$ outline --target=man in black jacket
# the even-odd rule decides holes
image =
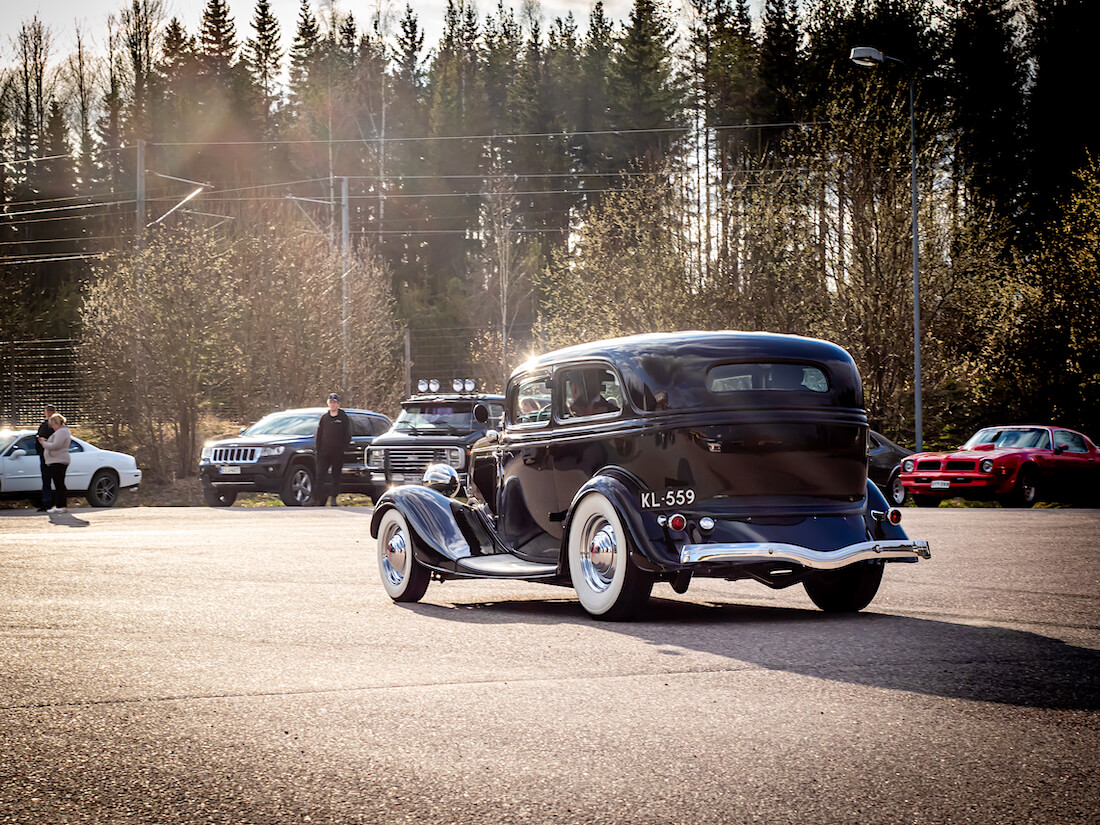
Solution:
[[[53,405],[45,405],[45,420],[40,424],[35,441],[35,448],[40,461],[40,467],[42,483],[41,504],[37,507],[38,512],[46,512],[53,504],[51,476],[44,459],[44,450],[38,438],[50,438],[54,431],[48,420],[57,411]]]
[[[336,506],[340,488],[344,454],[350,443],[351,437],[350,420],[345,412],[339,406],[339,396],[332,392],[328,397],[328,411],[321,416],[315,436],[315,450],[317,461],[317,482],[315,501],[320,506],[324,506],[326,501],[327,476],[331,474],[331,505]]]

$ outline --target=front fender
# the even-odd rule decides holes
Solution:
[[[456,560],[480,554],[484,545],[492,546],[492,540],[483,528],[479,529],[480,520],[468,505],[420,485],[408,485],[390,489],[378,499],[372,518],[370,529],[372,537],[377,538],[381,517],[389,509],[397,509],[405,519],[411,532],[417,558],[427,565],[451,567]]]

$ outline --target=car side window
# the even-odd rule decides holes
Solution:
[[[568,368],[561,371],[559,383],[562,388],[562,393],[559,399],[559,416],[565,420],[617,414],[623,407],[623,394],[621,386],[616,376],[611,370],[598,366],[584,366],[575,368]]]
[[[385,433],[390,429],[391,424],[387,419],[377,416],[371,418],[372,432],[371,434],[377,436]]]
[[[74,439],[70,444],[68,452],[71,453],[76,453],[83,452],[83,447],[77,442]]]
[[[372,430],[369,416],[354,414],[350,414],[351,432],[352,437],[357,437],[368,436],[372,434]]]
[[[1065,447],[1065,452],[1076,453],[1087,453],[1089,450],[1083,436],[1076,433],[1063,431],[1055,431],[1055,447]]]
[[[510,401],[509,417],[515,425],[527,425],[549,421],[551,412],[551,394],[549,376],[544,374],[524,378],[518,383]]]
[[[35,444],[37,436],[32,435],[22,438],[13,445],[12,450],[21,449],[25,450],[29,454],[35,454]]]

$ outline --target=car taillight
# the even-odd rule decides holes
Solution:
[[[890,508],[887,513],[887,520],[892,525],[896,525],[900,524],[902,517],[901,510],[896,508]]]
[[[669,517],[668,524],[670,528],[675,531],[681,531],[685,529],[687,525],[687,518],[681,514],[674,514]]]

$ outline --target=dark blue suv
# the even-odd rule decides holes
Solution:
[[[239,493],[252,492],[276,493],[287,506],[304,506],[312,501],[317,475],[314,448],[314,440],[318,421],[328,408],[318,407],[286,410],[269,414],[248,428],[243,428],[238,437],[208,442],[203,448],[199,468],[205,502],[211,506],[231,506]],[[340,491],[365,493],[375,499],[386,487],[374,483],[365,462],[365,451],[375,438],[391,428],[393,422],[386,416],[369,410],[345,409],[351,423],[351,445],[346,453]]]

